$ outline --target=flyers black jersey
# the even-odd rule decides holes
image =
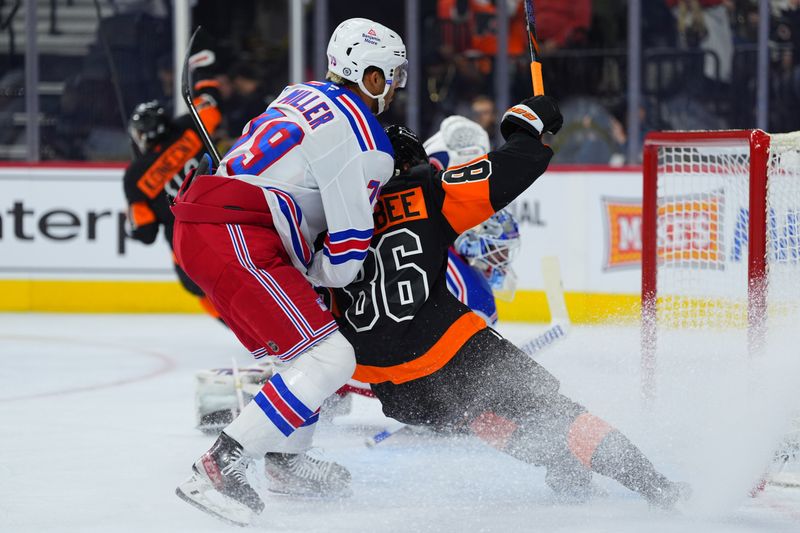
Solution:
[[[170,130],[161,141],[131,163],[125,173],[123,180],[124,189],[129,208],[129,216],[132,229],[132,237],[148,244],[154,242],[160,225],[164,225],[165,237],[171,247],[172,239],[173,217],[166,194],[175,195],[189,169],[196,167],[205,150],[190,117],[187,113],[173,120]],[[195,88],[196,94],[194,103],[207,130],[212,133],[217,129],[222,117],[217,104],[220,98],[216,83],[211,81],[198,82]]]
[[[357,363],[354,379],[371,383],[391,382],[402,383],[433,373],[449,361],[467,340],[486,326],[486,322],[451,295],[446,282],[448,248],[460,233],[482,222],[504,207],[526,189],[545,171],[553,152],[528,132],[518,131],[499,149],[461,166],[438,172],[429,165],[420,165],[389,181],[382,190],[374,214],[375,230],[362,268],[356,279],[345,288],[334,290],[335,312],[342,332],[355,348]]]

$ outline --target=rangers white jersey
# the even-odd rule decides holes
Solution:
[[[240,179],[263,189],[272,215],[274,225],[293,263],[315,286],[343,287],[355,278],[366,255],[373,232],[373,207],[382,185],[392,176],[394,165],[391,144],[383,129],[365,103],[353,92],[331,83],[309,82],[286,87],[261,115],[253,119],[245,126],[242,136],[222,159],[216,175]],[[313,245],[319,234],[326,232],[322,249],[313,254]]]

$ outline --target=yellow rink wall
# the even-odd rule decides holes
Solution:
[[[0,311],[23,312],[107,313],[203,313],[197,298],[185,291],[178,282],[90,281],[16,280],[0,280]],[[639,311],[638,295],[624,295],[581,293],[566,293],[565,298],[572,322],[579,324],[591,324],[607,322],[632,322],[638,319]],[[506,321],[549,322],[550,318],[544,291],[521,290],[517,292],[512,302],[497,301],[499,318]]]
[[[196,297],[185,291],[178,282],[104,281],[0,280],[0,311],[26,311],[80,313],[198,313],[203,312]]]

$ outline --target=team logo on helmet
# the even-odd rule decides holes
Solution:
[[[331,66],[335,66],[337,65],[337,61],[335,57],[333,55],[329,55],[329,62]]]
[[[345,76],[350,76],[352,73],[351,69],[346,67],[343,70],[344,77]]]
[[[362,37],[363,37],[366,43],[376,45],[382,40],[378,36],[376,31],[372,28],[366,33],[362,33]]]

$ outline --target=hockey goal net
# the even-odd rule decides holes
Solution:
[[[724,331],[724,341],[734,343],[749,353],[763,349],[767,333],[772,328],[786,327],[796,317],[800,300],[800,133],[771,135],[759,130],[695,132],[658,132],[649,134],[645,140],[643,174],[642,265],[642,338],[643,392],[649,397],[654,389],[654,369],[659,351],[681,349],[679,344],[668,345],[672,340],[684,338],[692,332]]]

